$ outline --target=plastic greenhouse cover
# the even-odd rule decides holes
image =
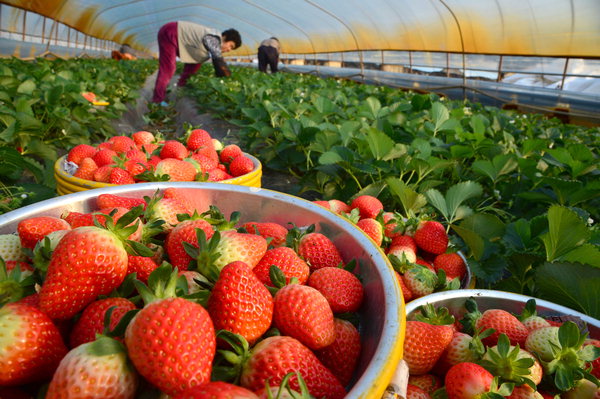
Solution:
[[[241,32],[244,45],[233,54],[254,54],[260,41],[271,36],[279,37],[284,52],[290,54],[355,51],[360,50],[411,50],[420,51],[516,55],[527,55],[596,58],[600,55],[600,0],[313,0],[199,0],[193,1],[117,0],[2,0],[2,3],[41,14],[93,37],[118,43],[129,43],[139,50],[157,53],[156,33],[163,24],[171,21],[184,20],[209,26],[219,30],[234,28]],[[44,24],[38,18],[28,17],[25,22],[27,34],[40,34]],[[0,15],[3,31],[17,29],[11,15]],[[71,31],[55,32],[61,40],[81,40],[66,37]]]

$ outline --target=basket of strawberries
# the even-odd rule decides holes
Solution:
[[[107,141],[95,146],[80,143],[55,162],[54,173],[57,184],[57,192],[62,195],[97,188],[145,182],[163,181],[214,182],[261,187],[262,165],[258,159],[244,152],[235,144],[224,145],[211,137],[210,133],[202,129],[189,129],[182,140],[164,140],[157,134],[146,131],[137,131],[130,136],[122,135],[112,137]]]

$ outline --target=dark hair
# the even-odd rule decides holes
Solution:
[[[269,38],[271,39],[275,39],[273,40],[279,41],[278,38],[273,36],[274,37]]]
[[[222,34],[224,41],[233,41],[235,45],[234,49],[235,48],[239,48],[241,46],[242,42],[241,37],[238,31],[234,29],[230,29],[223,31]]]

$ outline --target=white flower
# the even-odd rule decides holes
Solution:
[[[19,196],[23,199],[29,198],[28,197],[28,195],[24,193]]]

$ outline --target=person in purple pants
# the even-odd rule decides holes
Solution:
[[[177,56],[184,64],[184,68],[177,85],[184,86],[188,78],[199,69],[203,62],[211,58],[214,67],[216,76],[231,76],[222,54],[241,46],[241,37],[238,31],[234,29],[228,29],[219,34],[216,30],[194,23],[184,21],[168,22],[160,28],[157,36],[159,49],[159,68],[154,90],[152,102],[157,103],[163,103],[165,98],[167,85],[175,73]]]

